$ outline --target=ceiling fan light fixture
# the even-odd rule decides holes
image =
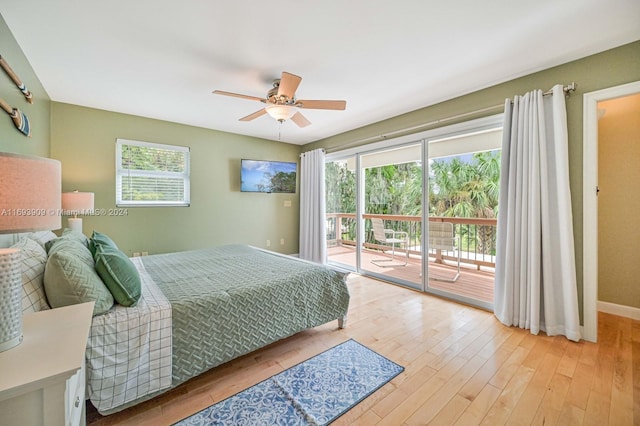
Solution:
[[[300,109],[344,110],[346,107],[346,101],[342,100],[297,100],[295,93],[302,79],[302,78],[293,74],[283,71],[281,78],[274,81],[273,88],[269,90],[265,98],[217,90],[213,91],[214,94],[222,95],[262,102],[266,106],[255,112],[239,119],[239,121],[248,122],[267,114],[273,118],[281,124],[290,119],[296,125],[301,128],[308,126],[312,123],[301,113]]]
[[[297,108],[291,105],[281,105],[275,104],[277,105],[271,105],[266,107],[265,109],[269,115],[278,121],[282,122],[289,119],[297,112]]]

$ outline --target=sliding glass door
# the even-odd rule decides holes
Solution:
[[[429,140],[428,171],[428,196],[429,202],[427,250],[429,260],[428,279],[425,284],[428,291],[487,307],[492,305],[493,298],[498,199],[500,170],[500,149],[502,134],[501,127],[487,131],[471,132],[453,137]]]
[[[329,263],[356,272],[491,309],[493,301],[493,281],[500,167],[501,117],[491,118],[424,132],[421,139],[410,136],[327,155],[326,171],[327,221],[327,251]]]
[[[361,156],[361,172],[364,197],[363,210],[360,218],[364,231],[360,247],[362,270],[372,275],[378,275],[412,287],[422,288],[422,189],[422,143],[417,143],[378,151]]]
[[[348,270],[357,270],[357,259],[356,242],[357,232],[356,209],[357,202],[356,193],[356,157],[350,157],[343,159],[326,162],[325,170],[326,188],[326,208],[327,256],[331,263]]]

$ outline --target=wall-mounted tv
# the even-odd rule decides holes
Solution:
[[[296,193],[297,162],[288,162],[257,160],[241,159],[241,192],[248,192],[277,193]]]

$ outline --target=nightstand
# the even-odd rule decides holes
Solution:
[[[0,353],[0,424],[9,426],[16,425],[85,425],[85,349],[91,323],[94,303],[90,302],[24,315],[23,320],[23,342],[14,348]]]

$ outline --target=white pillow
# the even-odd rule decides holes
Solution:
[[[36,232],[32,232],[25,235],[30,239],[36,242],[44,249],[46,243],[58,237],[57,235],[51,231],[40,231]]]
[[[43,282],[44,273],[47,256],[43,247],[37,242],[30,238],[23,238],[11,247],[20,249],[21,255],[22,281],[22,307],[23,313],[37,312],[41,310],[50,309],[46,299]]]

